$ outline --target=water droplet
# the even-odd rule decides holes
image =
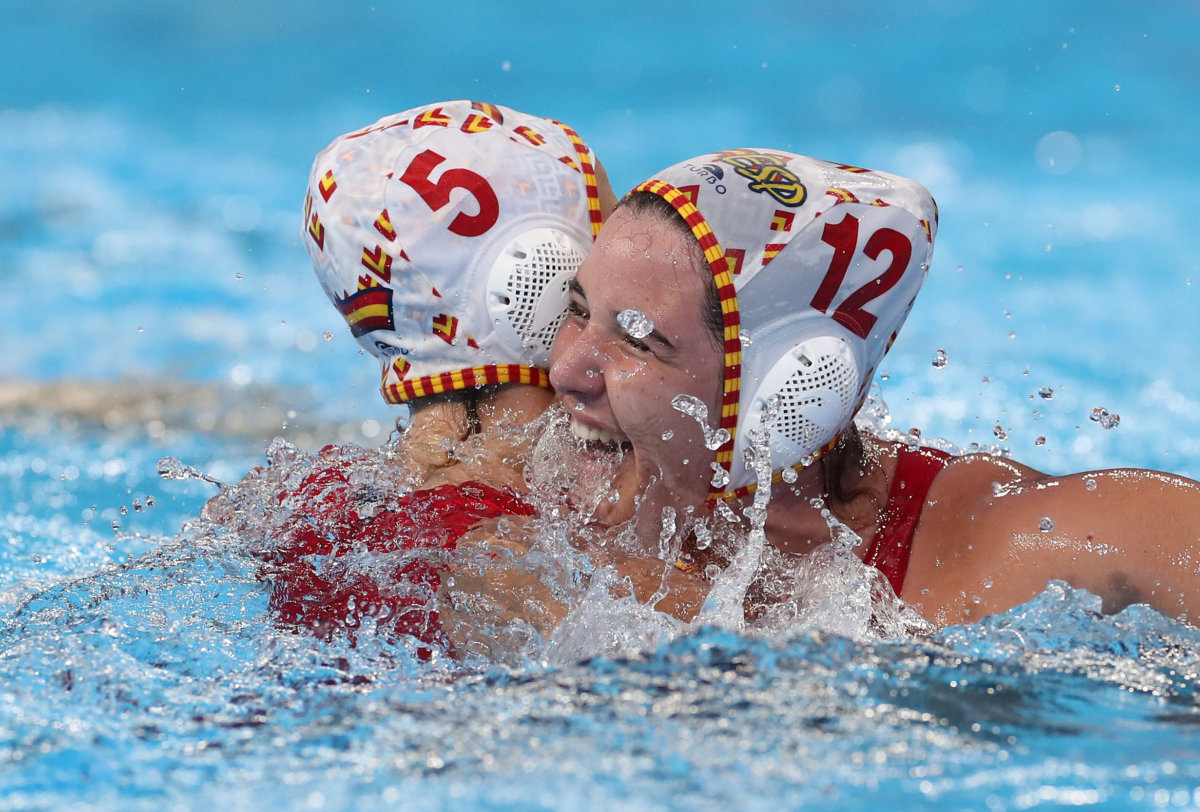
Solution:
[[[1052,532],[1054,528],[1054,523],[1050,517],[1042,517],[1039,523],[1039,530],[1044,533]]]
[[[1121,87],[1119,84],[1114,86],[1114,90],[1115,92],[1119,92],[1121,91]]]
[[[654,330],[654,322],[641,312],[633,309],[626,309],[618,313],[617,320],[620,325],[631,337],[641,339],[651,334]]]
[[[994,580],[989,577],[985,577],[981,585],[986,589],[991,589],[994,585]]]
[[[1051,387],[1045,386],[1047,387],[1041,387],[1038,391],[1038,396],[1045,400],[1052,400],[1054,396],[1054,392]]]
[[[713,472],[710,483],[713,488],[723,488],[730,480],[730,475],[721,464],[714,461],[711,465]]]
[[[947,353],[942,349],[938,349],[935,353],[932,360],[932,364],[935,368],[940,369],[944,368],[948,362]]]
[[[1087,491],[1095,491],[1098,486],[1097,481],[1093,478],[1085,478],[1084,486]]]
[[[223,484],[212,477],[201,473],[194,468],[185,464],[173,457],[164,457],[159,460],[157,467],[157,473],[161,478],[171,480],[181,480],[196,479],[220,486]]]
[[[739,332],[739,341],[742,346],[750,346],[753,344],[753,340],[750,334],[743,330]]]
[[[719,500],[716,504],[714,511],[721,519],[731,523],[737,523],[738,519],[729,504],[723,500]]]
[[[704,575],[707,580],[711,581],[716,579],[721,574],[721,570],[719,566],[715,564],[708,564],[704,570]]]
[[[132,507],[135,512],[142,512],[143,506],[140,500],[134,499],[132,502]]]
[[[1096,407],[1091,411],[1090,418],[1091,421],[1099,423],[1102,428],[1106,430],[1111,430],[1117,428],[1120,422],[1120,414],[1110,413],[1103,407]]]
[[[126,506],[122,505],[119,509],[119,513],[123,516],[128,515],[128,509]]]
[[[1046,441],[1046,436],[1038,436],[1035,440],[1035,445],[1040,447],[1045,445]]]
[[[676,534],[677,526],[676,520],[677,516],[675,509],[669,506],[662,509],[661,518],[661,527],[659,537],[659,545],[658,556],[660,560],[669,560],[670,556],[670,543]]]
[[[112,525],[112,530],[115,532],[119,532],[120,528],[120,522],[117,520],[113,520]]]
[[[1016,339],[1017,335],[1016,331],[1010,331],[1009,335],[1007,336],[1011,339]]]
[[[678,411],[695,419],[704,432],[705,442],[705,447],[711,450],[716,450],[729,441],[730,437],[728,430],[721,428],[714,430],[707,424],[708,414],[707,406],[698,398],[692,395],[685,395],[681,394],[674,397],[671,402],[672,407]]]
[[[997,439],[1002,441],[1006,440],[1008,437],[1007,431],[1000,425],[998,424],[993,427],[993,432]]]
[[[156,505],[156,501],[154,495],[147,495],[145,498],[145,504],[147,508],[152,508]]]
[[[330,331],[326,331],[322,334],[324,340],[329,341],[333,339],[333,333]]]
[[[672,439],[675,433],[671,430],[668,430],[662,433],[661,438],[664,442]]]
[[[781,478],[785,483],[792,484],[796,482],[798,478],[798,472],[793,468],[789,467],[782,470],[781,473]]]
[[[243,280],[244,278],[243,274],[239,272],[240,273],[235,273],[235,279],[239,281]]]

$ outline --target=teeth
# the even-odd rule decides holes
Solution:
[[[607,444],[620,444],[625,440],[624,436],[616,433],[585,426],[576,421],[572,420],[569,425],[572,432],[575,436],[585,441],[596,441]]]

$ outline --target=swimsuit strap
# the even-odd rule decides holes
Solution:
[[[887,577],[897,595],[901,592],[908,566],[914,532],[924,506],[927,494],[936,476],[946,465],[951,455],[936,449],[928,448],[914,449],[902,448],[898,451],[896,472],[887,502],[880,514],[880,523],[874,536],[863,555],[863,562],[875,567]]]

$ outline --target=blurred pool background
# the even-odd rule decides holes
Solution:
[[[40,588],[152,549],[197,513],[211,486],[158,480],[154,463],[169,454],[227,482],[261,461],[265,441],[279,432],[308,447],[327,441],[381,443],[395,418],[376,395],[376,373],[316,284],[299,239],[300,211],[310,161],[333,137],[415,104],[458,97],[495,102],[569,122],[595,147],[620,192],[667,164],[714,148],[763,145],[905,174],[925,182],[941,204],[941,225],[930,279],[882,372],[895,427],[964,445],[992,443],[1049,472],[1138,464],[1200,477],[1200,377],[1194,373],[1199,277],[1193,195],[1200,179],[1200,5],[1183,1],[1154,3],[914,0],[908,3],[616,2],[587,5],[544,2],[98,2],[3,3],[0,101],[0,403],[0,605],[11,610]],[[994,754],[1014,752],[999,738],[958,761],[935,723],[910,758],[958,778],[927,793],[926,765],[839,773],[845,799],[891,780],[917,808],[962,785],[996,788],[1014,777]],[[1194,782],[1186,726],[1167,727],[1180,767],[1150,755],[1149,779],[1108,764],[1102,773],[1135,789],[1079,795],[1037,792],[1069,784],[1070,754],[1040,772],[1044,754],[1062,752],[1054,733],[1024,753],[1025,789],[999,798],[1010,805],[1109,798],[1179,801],[1178,788],[1154,796],[1153,774]],[[46,774],[51,799],[57,778],[113,762],[69,754]],[[702,639],[665,654],[668,674],[683,674],[709,643]],[[856,736],[872,726],[873,710],[840,706]],[[1120,707],[1082,720],[1083,729],[1121,719]],[[929,691],[940,708],[944,675],[938,660]],[[1121,417],[1114,429],[1089,419],[1095,407]],[[504,780],[511,799],[526,788],[517,771]],[[884,749],[919,735],[903,723]],[[676,768],[665,762],[647,779],[656,786]],[[1086,741],[1091,756],[1108,751],[1102,736]],[[29,753],[21,738],[7,737],[8,753]],[[1047,708],[1035,704],[1024,722],[1035,726]],[[484,689],[481,708],[504,701]],[[819,756],[845,767],[836,748]],[[887,666],[863,676],[866,691]],[[271,762],[256,780],[270,784]]]
[[[912,175],[927,184],[941,204],[941,228],[929,283],[884,370],[883,394],[900,426],[958,442],[998,442],[1029,463],[1056,471],[1124,464],[1154,465],[1199,475],[1200,382],[1190,373],[1199,263],[1193,250],[1190,191],[1196,187],[1200,11],[1195,4],[913,2],[908,4],[618,3],[567,9],[556,3],[95,3],[79,1],[47,5],[6,3],[7,48],[0,94],[0,161],[8,192],[0,201],[0,377],[211,381],[232,386],[299,387],[311,397],[294,405],[334,421],[391,421],[374,394],[374,373],[315,284],[296,234],[304,182],[313,155],[335,136],[417,103],[468,96],[569,121],[595,146],[620,190],[672,162],[709,149],[741,145],[778,147]],[[1097,405],[1122,416],[1118,429],[1106,432],[1087,418]],[[939,348],[950,360],[940,371],[929,363]]]

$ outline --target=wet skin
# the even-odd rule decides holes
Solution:
[[[710,417],[719,414],[723,367],[722,351],[702,320],[704,275],[711,273],[688,238],[664,218],[655,214],[632,215],[620,208],[610,218],[572,286],[569,311],[553,346],[550,380],[570,414],[572,430],[596,453],[620,456],[614,482],[619,499],[600,503],[595,520],[608,527],[633,518],[639,497],[643,505],[637,514],[657,520],[666,505],[679,510],[704,505],[716,453],[704,446],[703,431],[695,420],[670,405],[676,394],[692,395],[707,407]],[[630,310],[643,314],[655,328],[645,336],[633,335],[621,325],[618,315]]]

